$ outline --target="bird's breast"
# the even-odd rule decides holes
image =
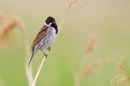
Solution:
[[[41,40],[40,45],[42,45],[41,49],[44,50],[51,46],[51,45],[54,41],[56,37],[56,32],[54,28],[53,27],[49,27],[49,28],[45,37]]]

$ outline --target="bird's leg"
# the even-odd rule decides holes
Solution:
[[[48,54],[43,52],[42,49],[40,49],[43,53],[46,58],[47,58]]]
[[[47,50],[50,51],[51,51],[51,47],[48,47]]]

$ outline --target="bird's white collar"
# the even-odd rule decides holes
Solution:
[[[48,24],[50,25],[46,24],[46,21],[44,25],[47,26],[49,26],[53,23]]]

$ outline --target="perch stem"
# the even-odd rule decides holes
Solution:
[[[40,67],[39,67],[35,77],[33,82],[32,85],[33,86],[35,86],[35,84],[39,75],[41,70],[46,58],[46,56],[44,56],[40,65]]]

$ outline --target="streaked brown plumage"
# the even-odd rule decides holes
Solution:
[[[45,37],[48,29],[48,28],[49,27],[44,25],[35,38],[35,39],[32,44],[31,49],[35,48],[33,47],[35,46]]]
[[[50,45],[52,44],[55,39],[58,32],[57,24],[56,23],[54,18],[50,16],[46,19],[45,24],[36,36],[35,39],[32,44],[31,49],[32,55],[30,60],[28,66],[30,66],[30,64],[34,56],[37,52],[39,50],[40,50],[45,54],[43,55],[48,55],[41,50],[50,49]]]

